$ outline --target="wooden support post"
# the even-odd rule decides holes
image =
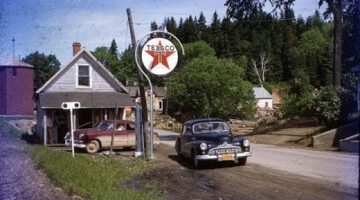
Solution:
[[[145,93],[144,84],[144,78],[140,71],[138,69],[137,72],[139,85],[139,89],[141,101],[142,111],[143,127],[145,143],[145,155],[149,160],[152,155],[151,154],[151,141],[149,129],[148,115],[147,108]],[[134,31],[132,17],[130,8],[127,8],[127,13],[132,43],[132,46],[135,50],[136,44],[135,34]]]

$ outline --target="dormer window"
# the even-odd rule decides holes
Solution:
[[[90,87],[90,69],[89,65],[78,65],[77,83],[77,86],[80,87]]]

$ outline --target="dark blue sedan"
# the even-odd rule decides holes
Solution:
[[[175,147],[177,154],[193,160],[194,168],[200,168],[204,161],[231,161],[241,165],[245,165],[248,156],[251,156],[249,139],[248,140],[243,137],[235,137],[233,136],[229,126],[224,120],[217,118],[204,118],[200,119],[190,120],[184,123],[182,131],[176,142]]]

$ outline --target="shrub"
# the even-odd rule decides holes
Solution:
[[[314,110],[316,113],[320,121],[324,122],[326,125],[330,125],[337,121],[338,121],[339,117],[340,117],[341,105],[340,94],[339,90],[332,86],[328,86],[320,88],[320,90],[315,90]]]
[[[280,107],[280,110],[284,118],[305,117],[310,116],[312,113],[312,108],[314,96],[310,93],[306,93],[303,95],[292,94],[285,96],[285,97]]]

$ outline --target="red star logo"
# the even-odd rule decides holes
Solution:
[[[146,52],[151,56],[154,58],[152,64],[151,69],[152,69],[158,65],[160,63],[164,65],[165,67],[169,69],[168,62],[167,63],[167,58],[175,52],[173,51],[165,51],[164,46],[163,47],[160,40],[155,51],[151,51],[147,50]]]

